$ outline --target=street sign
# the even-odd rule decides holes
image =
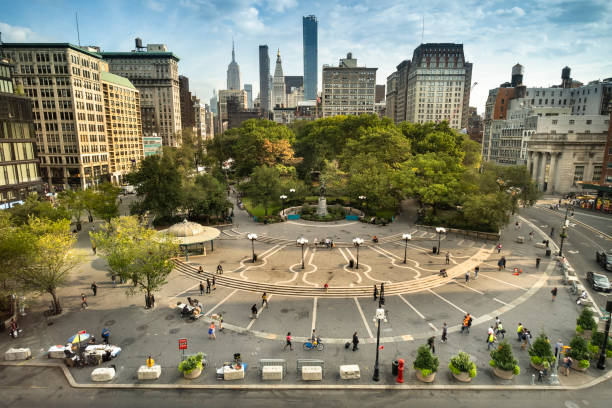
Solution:
[[[179,346],[179,350],[183,350],[187,349],[187,339],[182,338],[184,339],[178,339]]]

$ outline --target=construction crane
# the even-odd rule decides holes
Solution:
[[[457,113],[461,106],[462,105],[457,105],[457,106],[453,112],[449,120],[449,123],[452,127],[452,122]],[[470,90],[470,94],[478,83],[479,82],[474,82],[471,86]]]

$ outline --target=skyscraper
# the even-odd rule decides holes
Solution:
[[[240,70],[239,66],[235,60],[235,53],[234,44],[232,41],[232,60],[228,66],[227,73],[227,90],[241,90],[240,79]]]
[[[249,109],[253,109],[252,84],[244,84],[244,89],[247,94],[247,108]]]
[[[304,100],[316,100],[317,96],[318,74],[318,64],[317,60],[318,48],[318,36],[317,32],[318,28],[318,23],[315,15],[311,15],[303,17],[303,47],[304,69]]]
[[[262,110],[265,111],[270,109],[270,83],[269,79],[270,69],[270,63],[267,45],[259,45],[259,67],[260,89],[260,105]]]
[[[285,86],[285,82],[282,67],[281,59],[280,55],[280,51],[278,51],[276,65],[273,79],[272,98],[272,107],[285,107],[286,103]]]

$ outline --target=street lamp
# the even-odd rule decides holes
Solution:
[[[357,248],[356,265],[356,269],[360,268],[359,267],[359,248],[364,242],[364,240],[358,237],[353,239],[353,243],[356,248]]]
[[[436,231],[438,234],[439,239],[438,240],[437,254],[440,254],[441,236],[444,233],[446,233],[446,229],[442,227],[436,227]]]
[[[247,238],[251,241],[252,245],[252,261],[254,264],[256,257],[254,250],[254,241],[257,240],[257,234],[253,233],[249,233],[248,235],[247,233]]]
[[[379,307],[377,308],[374,320],[377,324],[377,335],[376,356],[373,377],[373,381],[380,381],[379,364],[380,337],[380,326],[381,320],[387,322],[385,310],[383,309],[380,298],[379,301]]]
[[[361,200],[361,208],[363,212],[364,207],[364,203],[367,197],[365,195],[361,195],[357,197],[359,198],[357,199]]]
[[[409,240],[410,242],[411,238],[411,234],[403,234],[402,237],[403,240],[405,240],[405,251],[403,263],[406,264],[407,262],[407,245]]]
[[[297,240],[297,244],[300,245],[301,245],[302,254],[301,258],[302,260],[302,264],[301,269],[304,269],[305,265],[304,264],[304,247],[309,241],[306,239],[302,237],[298,239]]]
[[[606,306],[606,311],[608,314],[605,326],[603,343],[600,349],[600,354],[597,365],[597,368],[602,370],[605,369],[606,353],[610,328],[610,322],[612,314],[612,301],[607,301]]]
[[[294,188],[290,188],[292,189],[289,189],[290,194],[291,193],[295,193],[296,190]]]
[[[285,194],[282,195],[279,197],[281,200],[283,204],[282,205],[282,210],[284,210],[284,203],[287,199],[287,195],[283,195]]]

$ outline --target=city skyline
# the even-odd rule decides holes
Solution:
[[[365,66],[378,68],[378,83],[382,84],[400,62],[411,58],[413,51],[420,43],[439,42],[463,43],[467,59],[474,63],[472,82],[478,82],[469,103],[482,113],[489,89],[509,80],[512,66],[518,62],[525,66],[525,83],[531,86],[547,86],[560,83],[561,68],[571,66],[573,78],[585,82],[612,76],[612,62],[607,57],[612,51],[612,45],[606,39],[612,37],[612,28],[607,22],[612,16],[612,7],[604,1],[595,0],[582,2],[547,0],[532,4],[525,2],[507,3],[492,1],[483,4],[474,1],[453,3],[379,2],[361,1],[350,6],[338,2],[260,1],[236,0],[232,2],[184,0],[177,3],[161,0],[147,0],[133,3],[118,2],[93,2],[86,8],[76,1],[63,1],[59,5],[42,2],[12,5],[0,19],[3,42],[78,42],[74,12],[79,11],[81,45],[98,45],[105,51],[131,51],[135,37],[141,37],[145,43],[165,43],[180,59],[179,72],[190,78],[194,92],[204,100],[209,100],[213,89],[225,88],[227,65],[230,61],[232,35],[236,42],[236,59],[240,64],[243,82],[258,84],[258,45],[267,44],[271,50],[283,49],[283,67],[286,75],[303,75],[302,17],[313,13],[319,21],[318,74],[324,64],[333,64],[348,52],[353,52]],[[253,98],[259,94],[258,85],[253,88]],[[104,25],[94,24],[97,18],[104,21]],[[140,20],[132,17],[137,9]],[[573,34],[580,28],[580,39]]]

